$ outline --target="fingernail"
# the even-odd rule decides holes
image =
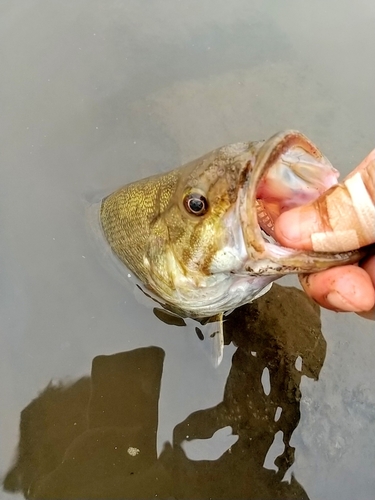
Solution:
[[[280,215],[275,224],[275,232],[277,240],[284,245],[295,248],[308,249],[312,249],[311,237],[311,233],[316,232],[316,228],[318,224],[318,217],[314,208],[295,208]]]
[[[330,306],[334,309],[338,311],[352,312],[357,310],[355,306],[348,301],[337,291],[331,291],[326,297],[326,299]]]

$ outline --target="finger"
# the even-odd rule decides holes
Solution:
[[[334,268],[314,274],[301,276],[300,280],[305,292],[321,306],[334,311],[361,312],[371,310],[375,304],[375,289],[371,277],[365,270],[360,267],[351,265]]]
[[[333,187],[313,202],[309,204],[283,213],[275,222],[275,237],[282,244],[289,247],[309,250],[335,252],[353,250],[369,244],[375,242],[375,149],[347,178],[344,183]]]
[[[275,239],[284,246],[297,249],[312,250],[313,247],[312,242],[311,235],[315,233],[320,233],[330,231],[330,226],[328,225],[325,217],[320,217],[319,209],[315,205],[315,201],[311,204],[296,208],[283,213],[279,216],[275,222]]]
[[[375,160],[375,149],[368,154],[368,155],[356,168],[349,173],[345,179],[346,180],[354,176],[357,172],[361,172],[367,171],[367,175],[371,175],[373,172],[373,164]]]

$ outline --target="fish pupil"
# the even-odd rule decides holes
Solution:
[[[186,209],[195,215],[202,215],[206,212],[207,208],[207,201],[205,197],[199,194],[194,193],[187,196],[186,195],[185,201],[185,205]]]

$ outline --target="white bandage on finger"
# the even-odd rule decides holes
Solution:
[[[320,233],[313,233],[311,236],[312,246],[314,251],[319,252],[329,252],[333,253],[340,252],[344,252],[360,248],[356,230],[347,230],[345,231],[330,232]]]
[[[375,242],[375,208],[370,196],[362,180],[360,171],[352,177],[346,180],[343,185],[339,186],[330,193],[325,200],[329,222],[333,231],[315,233],[311,235],[312,244],[314,251],[325,252],[343,252],[357,249]]]
[[[344,183],[352,199],[354,209],[360,222],[360,228],[357,228],[361,234],[361,246],[363,246],[375,242],[375,207],[367,190],[363,182],[360,172],[357,172],[354,176],[349,178]]]

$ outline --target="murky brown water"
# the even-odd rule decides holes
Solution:
[[[0,326],[0,476],[4,485],[0,498],[208,498],[290,498],[368,500],[375,498],[375,404],[374,323],[355,316],[321,312],[322,327],[317,310],[298,291],[276,287],[260,301],[233,313],[226,324],[224,358],[218,369],[212,365],[212,338],[198,339],[191,321],[184,327],[167,326],[155,317],[149,303],[117,280],[88,231],[85,211],[89,201],[134,179],[175,167],[225,143],[266,138],[282,128],[300,128],[345,174],[374,147],[375,5],[369,1],[289,2],[129,0],[52,2],[48,0],[3,0],[0,7],[0,153],[1,169],[0,198],[1,271]]]

